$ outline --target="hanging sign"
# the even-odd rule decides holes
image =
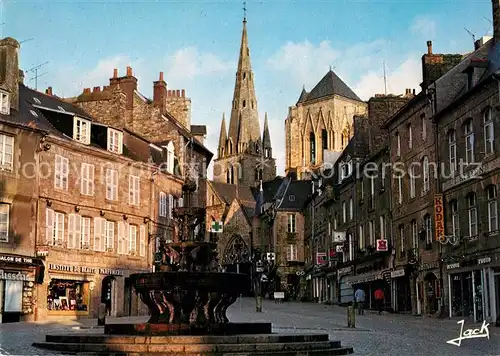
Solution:
[[[444,220],[443,199],[443,195],[441,194],[436,194],[434,197],[434,205],[435,227],[435,237],[436,241],[440,241],[444,239]]]
[[[322,252],[318,252],[316,255],[317,266],[318,265],[322,265],[327,263],[326,254],[327,253]]]
[[[223,225],[222,221],[215,221],[211,223],[211,228],[210,232],[215,233],[222,233],[223,231]]]
[[[388,251],[388,247],[387,240],[385,239],[377,239],[377,251]]]

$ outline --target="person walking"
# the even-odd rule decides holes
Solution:
[[[355,293],[355,300],[357,304],[358,314],[359,315],[363,315],[364,313],[365,293],[363,289],[359,288],[358,288]]]
[[[380,288],[378,288],[374,293],[374,295],[376,303],[379,313],[380,316],[384,307],[385,297],[383,290]]]

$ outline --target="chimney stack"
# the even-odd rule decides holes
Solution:
[[[117,78],[118,76],[118,70],[116,67],[113,71],[113,78]]]
[[[417,90],[413,89],[413,95],[416,95],[416,91]]]
[[[53,96],[52,87],[49,87],[47,88],[45,93],[50,96]]]
[[[167,95],[167,85],[165,81],[164,80],[163,72],[160,72],[159,76],[159,80],[154,82],[153,85],[153,101],[157,107],[159,107],[162,114],[165,110],[165,103]]]
[[[133,109],[133,103],[134,93],[137,89],[137,79],[133,75],[131,66],[127,66],[126,71],[127,76],[123,77],[118,77],[118,72],[116,68],[114,71],[114,77],[110,79],[110,87],[114,89],[118,87],[121,89],[126,96],[127,100],[126,109]]]
[[[432,41],[428,40],[430,41],[427,41],[428,55],[432,55],[433,54],[432,45]]]
[[[94,93],[100,92],[100,88],[101,90],[100,86],[96,86],[98,87],[94,87],[93,90]]]
[[[132,72],[132,68],[129,66],[127,66],[127,68],[126,73],[127,77],[131,77],[133,76]]]
[[[1,89],[9,93],[10,103],[10,109],[19,110],[19,82],[20,78],[18,52],[20,46],[19,42],[12,38],[10,37],[0,40],[0,89]]]

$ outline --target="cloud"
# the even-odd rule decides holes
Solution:
[[[436,21],[435,21],[428,16],[417,16],[413,21],[411,26],[411,30],[414,34],[422,36],[428,38],[426,39],[431,39],[435,38],[436,34],[437,25]]]
[[[200,53],[196,47],[188,47],[179,50],[166,58],[166,65],[169,70],[169,78],[175,80],[191,80],[196,77],[201,76],[210,76],[216,74],[224,73],[234,70],[234,64],[229,61],[224,61],[220,59],[213,53]]]

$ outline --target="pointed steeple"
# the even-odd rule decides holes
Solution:
[[[267,113],[266,111],[265,116],[264,129],[262,138],[263,146],[264,150],[272,148],[268,124],[268,118]]]
[[[221,125],[219,140],[218,153],[219,158],[223,157],[229,154],[227,153],[229,152],[225,152],[226,148],[227,136],[226,126],[225,119],[225,113],[223,113]]]
[[[246,144],[250,151],[249,153],[255,153],[257,143],[261,140],[256,97],[253,78],[253,73],[251,69],[250,51],[248,45],[248,37],[246,25],[246,15],[243,21],[243,26],[240,50],[233,97],[231,116],[229,126],[228,138],[232,139],[236,148]]]

